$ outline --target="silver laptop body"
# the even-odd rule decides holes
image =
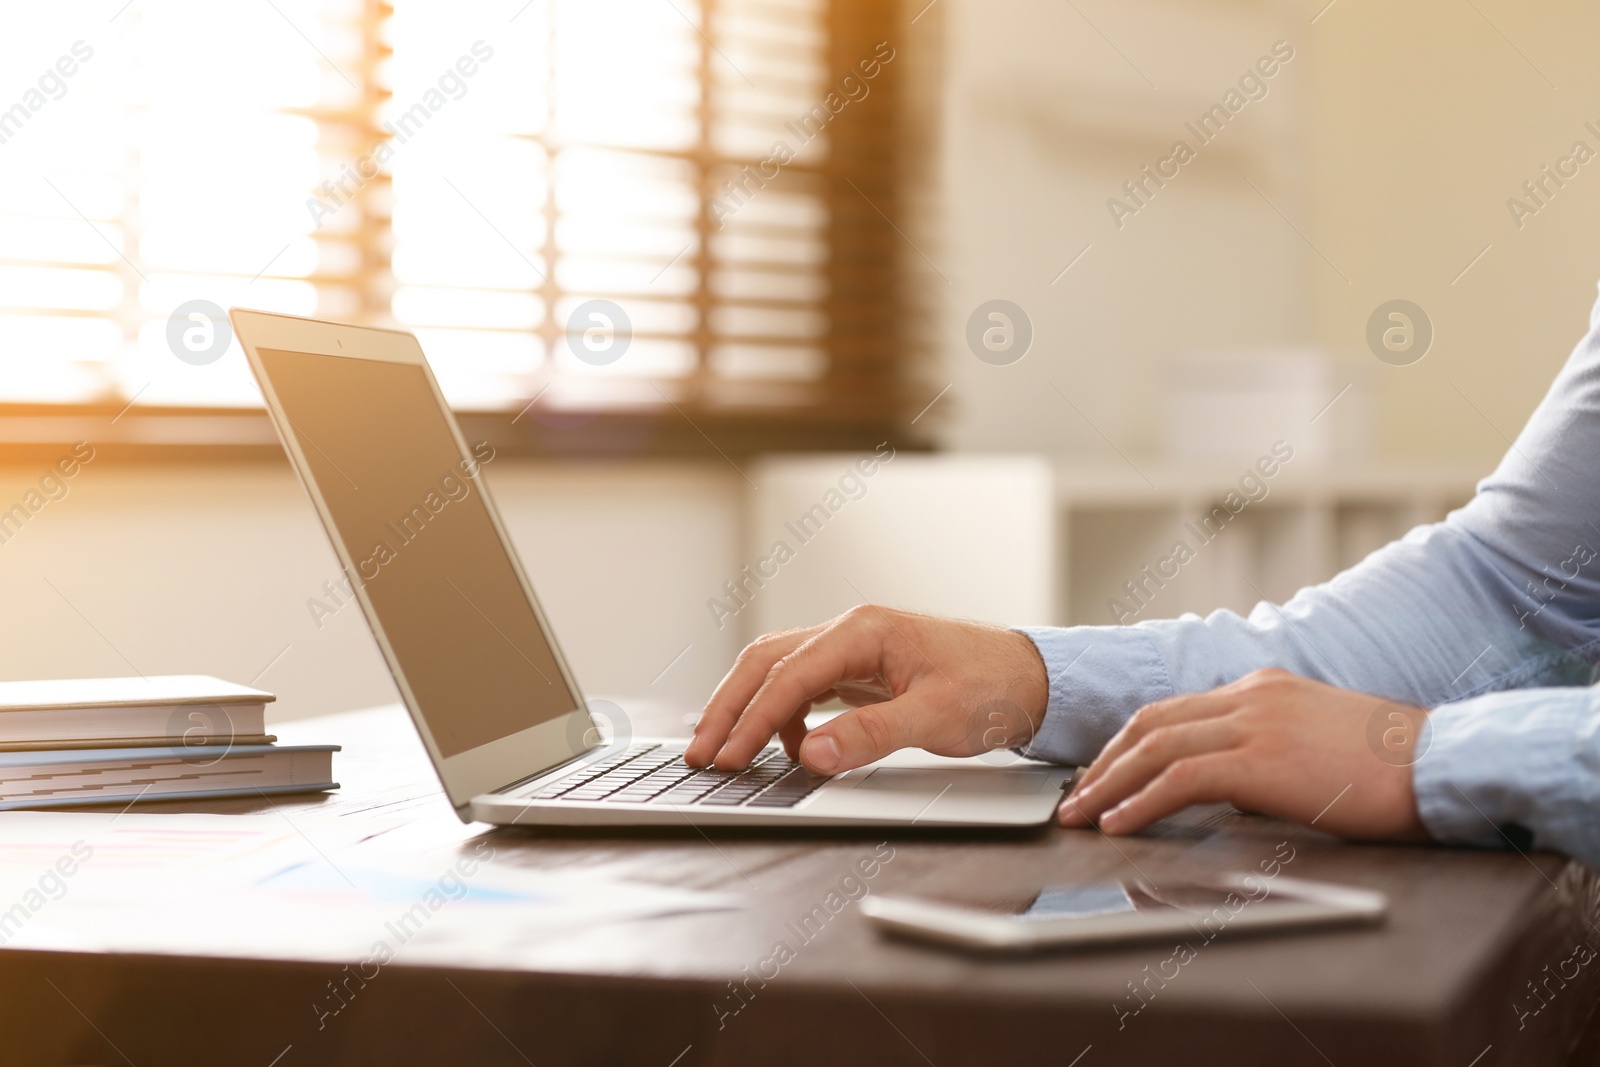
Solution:
[[[932,827],[1033,826],[1050,820],[1071,770],[999,754],[958,761],[911,750],[831,778],[814,777],[771,746],[743,773],[694,770],[682,762],[683,739],[610,737],[585,702],[479,474],[493,452],[464,440],[413,334],[233,309],[233,324],[287,453],[323,522],[345,574],[344,586],[360,605],[458,817],[498,824],[605,825],[916,825]]]

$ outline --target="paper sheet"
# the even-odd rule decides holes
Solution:
[[[246,816],[16,812],[0,814],[0,944],[7,947],[356,961],[481,963],[515,954],[518,946],[564,936],[597,924],[729,907],[728,898],[694,891],[533,871],[496,856],[506,845],[452,821],[401,821],[358,819],[291,820],[278,813]]]

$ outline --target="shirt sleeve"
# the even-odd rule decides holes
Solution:
[[[1139,706],[1173,695],[1206,691],[1260,668],[1277,667],[1347,689],[1430,708],[1429,748],[1414,770],[1424,823],[1442,840],[1490,844],[1506,825],[1528,831],[1542,845],[1600,858],[1600,831],[1582,831],[1600,793],[1600,747],[1592,683],[1600,650],[1600,440],[1600,308],[1597,303],[1589,328],[1510,450],[1470,503],[1440,523],[1419,527],[1326,583],[1302,590],[1282,606],[1262,601],[1246,616],[1227,611],[1119,626],[1024,629],[1046,663],[1050,689],[1046,718],[1022,753],[1063,763],[1087,764]]]
[[[1434,839],[1451,843],[1557,849],[1600,868],[1600,693],[1593,688],[1540,688],[1494,693],[1437,707],[1430,714],[1420,742],[1414,782],[1420,816]]]
[[[1284,605],[1261,602],[1245,617],[1229,611],[1121,626],[1023,629],[1039,650],[1049,675],[1050,697],[1041,730],[1022,751],[1031,757],[1072,764],[1087,764],[1140,706],[1174,695],[1207,691],[1260,668],[1277,667],[1350,690],[1429,708],[1492,692],[1536,686],[1583,686],[1591,683],[1596,642],[1565,616],[1565,603],[1547,604],[1534,616],[1497,556],[1469,531],[1462,509],[1444,523],[1419,528],[1325,584],[1303,590]],[[1600,552],[1589,568],[1600,572]]]

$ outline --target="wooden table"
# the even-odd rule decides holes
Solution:
[[[1133,840],[1055,828],[1009,835],[899,830],[883,833],[489,831],[496,851],[532,866],[741,894],[743,909],[574,928],[534,946],[516,966],[476,966],[468,952],[457,967],[390,965],[320,1029],[315,1007],[332,976],[327,962],[0,950],[0,1062],[8,1064],[230,1064],[287,1067],[309,1064],[643,1064],[658,1067],[748,1063],[997,1064],[1435,1064],[1449,1067],[1596,1062],[1597,1036],[1588,1023],[1600,995],[1600,963],[1569,963],[1579,943],[1599,946],[1600,878],[1562,856],[1339,844],[1322,834],[1222,809],[1194,809]],[[796,925],[867,858],[883,859],[868,890],[1025,892],[1046,884],[1132,876],[1175,879],[1220,868],[1247,869],[1293,850],[1285,873],[1380,888],[1392,897],[1392,916],[1384,928],[1205,942],[1181,965],[1165,945],[1009,960],[984,959],[879,937],[850,902],[806,940]],[[278,800],[283,812],[344,817],[436,816],[449,811],[403,712],[390,707],[280,725],[283,741],[338,741],[338,795]],[[683,732],[681,713],[635,714],[637,732]],[[152,806],[149,811],[267,811],[265,802]],[[195,901],[196,923],[224,922],[226,901]],[[776,942],[788,943],[793,957],[775,962]]]

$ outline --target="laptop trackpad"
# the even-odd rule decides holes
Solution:
[[[855,789],[883,790],[906,794],[923,794],[930,798],[942,794],[985,794],[993,796],[1023,796],[1036,794],[1047,782],[1048,774],[1044,771],[990,768],[952,768],[947,770],[879,767],[856,785]]]

